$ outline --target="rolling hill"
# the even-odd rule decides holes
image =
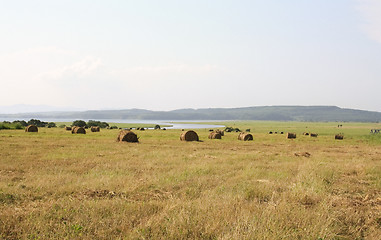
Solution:
[[[273,121],[336,121],[359,122],[376,122],[381,121],[381,112],[377,112],[360,110],[342,108],[334,106],[262,106],[260,107],[228,108],[189,109],[182,109],[170,111],[153,111],[141,109],[111,110],[70,111],[60,112],[18,113],[20,114],[0,114],[0,118],[31,119],[29,118],[54,119],[94,119],[98,120],[105,119],[129,119],[152,120],[250,120]]]

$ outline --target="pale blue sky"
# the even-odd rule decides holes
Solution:
[[[342,107],[381,111],[381,0],[295,0],[229,1],[225,0],[203,1],[96,1],[92,0],[62,1],[47,0],[43,1],[5,1],[0,0],[0,76],[1,86],[0,105],[27,104],[42,104],[58,106],[75,106],[86,109],[144,108],[154,110],[168,110],[181,108],[234,107],[270,105],[336,105]]]

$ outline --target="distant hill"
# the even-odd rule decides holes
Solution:
[[[115,110],[98,110],[84,111],[62,112],[25,113],[17,114],[0,114],[0,118],[7,118],[28,119],[32,118],[69,119],[92,119],[96,120],[107,119],[130,119],[153,120],[246,120],[291,121],[333,121],[368,122],[376,122],[381,121],[381,112],[358,110],[341,108],[334,106],[265,106],[261,107],[229,108],[188,109],[182,109],[170,111],[154,111],[139,109]]]

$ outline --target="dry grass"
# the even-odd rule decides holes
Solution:
[[[0,239],[379,239],[381,232],[381,137],[367,135],[368,130],[362,125],[353,124],[342,130],[345,134],[344,141],[334,141],[334,131],[324,124],[313,132],[319,133],[319,138],[301,136],[293,140],[287,139],[282,135],[267,135],[270,128],[261,123],[257,131],[252,131],[255,141],[245,142],[237,140],[237,133],[228,133],[219,141],[209,140],[207,130],[196,130],[202,142],[187,142],[179,141],[180,130],[154,131],[139,132],[140,144],[114,142],[119,130],[109,130],[83,135],[73,135],[63,129],[40,129],[39,133],[26,133],[22,130],[0,130]],[[306,130],[295,123],[287,123],[294,132],[300,134]],[[239,127],[256,129],[255,122],[244,122]],[[309,157],[295,154],[309,152]]]

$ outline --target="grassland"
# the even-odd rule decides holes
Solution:
[[[137,131],[141,143],[119,143],[115,141],[118,130],[103,130],[97,133],[89,132],[85,135],[74,135],[59,128],[52,129],[40,128],[38,133],[26,133],[22,130],[0,130],[0,239],[326,239],[381,239],[381,135],[369,135],[370,128],[381,128],[381,124],[361,123],[344,123],[342,128],[337,128],[337,123],[259,122],[223,122],[224,125],[236,127],[244,130],[250,128],[255,141],[245,142],[236,140],[238,133],[226,133],[222,140],[209,140],[207,129],[197,130],[202,142],[179,142],[180,130],[159,130]],[[296,140],[288,140],[284,135],[276,134],[268,135],[268,131],[292,131],[298,134]],[[345,134],[344,141],[335,141],[333,135],[340,132]],[[319,134],[318,138],[302,136],[302,132],[315,132]],[[294,154],[308,152],[309,158]]]

